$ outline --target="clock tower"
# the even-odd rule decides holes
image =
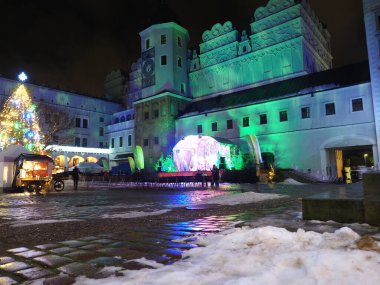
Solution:
[[[184,109],[188,102],[190,102],[190,93],[188,87],[187,59],[189,36],[188,31],[178,24],[178,19],[172,11],[166,1],[161,1],[158,11],[152,18],[149,26],[140,33],[141,41],[141,90],[139,94],[139,98],[134,102],[135,114],[135,144],[139,145],[143,148],[145,161],[145,171],[150,172],[154,172],[154,166],[162,154],[166,155],[170,155],[175,143],[175,121],[180,111]]]

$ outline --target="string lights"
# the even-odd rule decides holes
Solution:
[[[24,85],[20,84],[10,97],[6,101],[0,115],[0,151],[10,145],[17,144],[22,145],[29,150],[33,152],[40,152],[42,148],[41,139],[41,135],[38,118],[36,110],[36,105],[32,104],[32,99]]]

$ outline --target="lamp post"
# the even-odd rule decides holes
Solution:
[[[365,166],[366,166],[366,162],[368,154],[366,152],[364,155]]]

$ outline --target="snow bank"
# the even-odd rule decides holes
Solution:
[[[246,204],[268,200],[283,198],[289,196],[278,194],[270,194],[262,193],[248,192],[244,192],[246,193],[241,193],[229,195],[225,195],[215,196],[201,201],[202,204],[210,204],[231,205]]]
[[[115,214],[105,214],[100,217],[102,218],[122,218],[126,219],[139,217],[150,216],[161,215],[166,213],[170,211],[170,209],[164,209],[166,210],[150,211],[152,212],[134,211],[130,212]]]
[[[357,248],[356,244],[360,236],[348,228],[342,228],[332,233],[320,233],[300,231],[290,232],[282,228],[267,227],[252,229],[247,228],[230,230],[220,234],[212,235],[199,239],[200,243],[205,246],[192,249],[185,254],[186,258],[172,265],[164,266],[144,259],[138,260],[156,268],[136,271],[124,271],[124,277],[111,277],[107,279],[96,280],[80,277],[75,284],[79,285],[150,284],[160,285],[221,284],[231,285],[240,284],[274,284],[343,284],[347,285],[356,284],[376,285],[380,284],[380,274],[378,270],[380,262],[380,254],[372,251],[364,251]]]
[[[25,220],[13,222],[11,223],[11,227],[21,227],[33,225],[43,224],[60,223],[76,221],[84,221],[80,219],[61,219],[59,220],[55,219],[51,219],[49,220]]]

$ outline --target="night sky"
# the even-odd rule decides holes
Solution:
[[[140,51],[140,39],[138,34],[146,25],[159,4],[159,0],[57,0],[53,1],[37,0],[0,0],[0,27],[1,31],[0,50],[0,76],[15,79],[20,71],[25,71],[29,76],[31,82],[38,84],[46,84],[53,87],[102,97],[104,77],[114,69],[122,69],[129,72],[131,64],[138,59]],[[350,64],[366,60],[367,58],[361,0],[308,0],[322,22],[326,24],[332,36],[332,50],[334,67]],[[267,0],[194,0],[190,1],[180,0],[172,0],[169,5],[177,15],[182,25],[189,31],[191,39],[190,47],[198,45],[201,41],[201,36],[204,31],[210,29],[216,23],[230,20],[239,31],[243,29],[249,30],[249,25],[257,7],[266,5]]]

